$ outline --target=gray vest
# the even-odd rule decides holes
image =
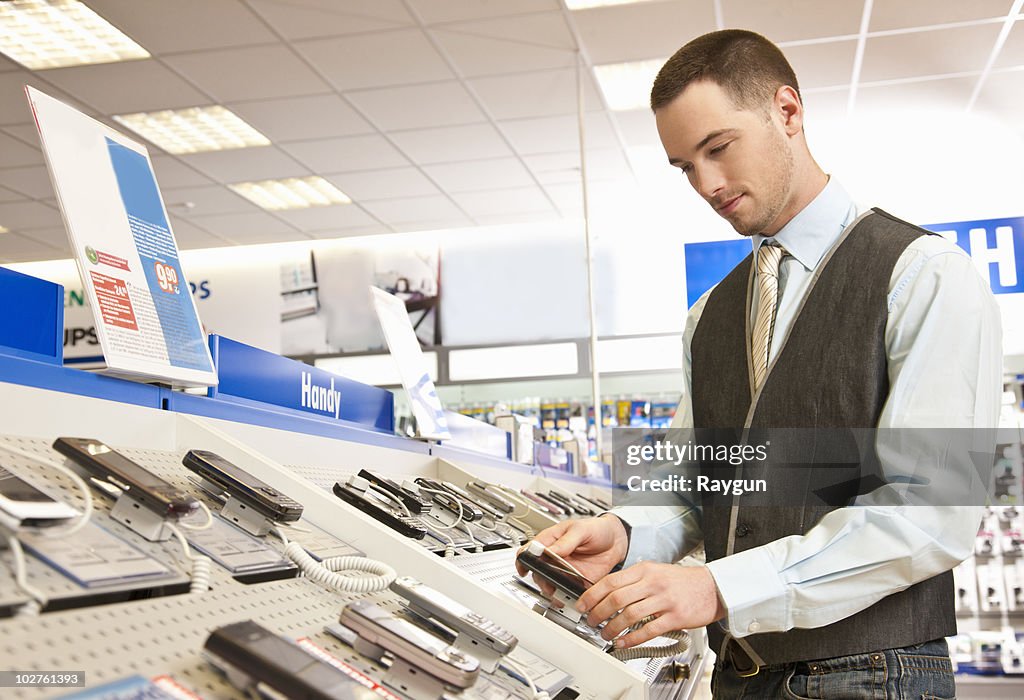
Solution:
[[[895,263],[910,243],[926,232],[875,208],[847,229],[823,261],[759,394],[754,395],[748,358],[749,296],[753,281],[752,254],[731,271],[710,295],[691,342],[694,426],[704,433],[700,441],[736,442],[744,428],[753,431],[748,438],[754,445],[758,429],[775,428],[851,429],[876,427],[889,389],[884,337],[889,282]],[[828,468],[771,469],[772,455],[777,453],[774,434],[768,462],[755,467],[747,463],[736,476],[768,479],[767,493],[743,495],[740,506],[730,497],[704,497],[703,518],[706,554],[709,561],[809,530],[829,511],[845,506],[878,483],[863,476],[877,471],[877,464],[853,463],[845,457],[828,456]],[[749,635],[745,639],[767,664],[828,658],[916,644],[956,633],[951,572],[946,572],[888,596],[863,611],[826,627]],[[717,652],[725,636],[718,624],[708,627],[712,648]],[[877,461],[873,446],[854,445],[852,454],[868,454],[867,461]],[[794,494],[803,494],[804,506],[794,506]],[[779,494],[786,494],[784,507],[779,501]]]

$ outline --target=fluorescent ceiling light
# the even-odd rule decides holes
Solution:
[[[666,59],[655,59],[644,61],[599,65],[594,68],[597,80],[608,105],[609,109],[618,111],[636,109],[647,107],[650,102],[650,93],[655,77]]]
[[[574,375],[579,371],[577,345],[571,342],[533,345],[453,350],[449,351],[449,379],[453,381],[464,381],[564,375]]]
[[[0,227],[0,234],[6,233],[10,232],[5,227],[1,226]]]
[[[328,181],[318,176],[259,181],[230,184],[231,189],[264,209],[275,210],[297,209],[351,203],[351,199]]]
[[[0,3],[0,51],[27,68],[35,70],[87,64],[97,64],[147,58],[151,55],[143,48],[78,0],[13,0]]]
[[[566,7],[570,10],[579,10],[600,7],[617,5],[634,4],[641,2],[645,2],[650,0],[565,0]]]
[[[184,154],[269,145],[270,140],[228,109],[221,106],[210,106],[145,113],[138,113],[113,116],[116,121],[142,136],[171,154]]]

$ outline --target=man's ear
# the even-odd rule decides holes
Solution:
[[[792,86],[784,85],[777,89],[772,108],[774,113],[780,118],[781,124],[787,135],[793,136],[802,131],[803,127],[803,117],[804,111],[801,99],[796,90]]]

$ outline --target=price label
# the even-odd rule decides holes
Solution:
[[[179,294],[179,280],[177,272],[174,267],[160,262],[155,262],[155,270],[159,286],[162,292],[175,294]]]

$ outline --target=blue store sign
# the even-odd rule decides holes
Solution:
[[[1017,217],[926,225],[926,229],[942,235],[955,242],[970,255],[982,274],[988,278],[993,294],[1024,293],[1024,217]],[[702,294],[716,284],[752,250],[748,238],[734,240],[684,244],[684,260],[686,279],[687,305],[692,306]]]

